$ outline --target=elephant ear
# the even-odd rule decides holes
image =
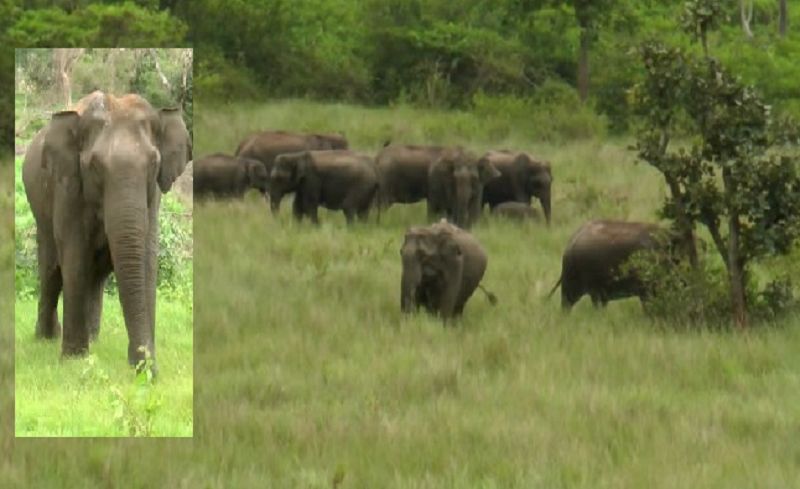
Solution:
[[[79,129],[80,117],[76,111],[63,111],[53,114],[44,139],[42,165],[45,170],[52,173],[58,178],[73,176],[79,176],[80,170],[79,166],[80,150],[80,133]]]
[[[501,175],[500,171],[494,166],[488,158],[484,156],[478,162],[478,167],[479,177],[482,183],[485,184],[493,180]]]
[[[438,251],[440,255],[447,259],[454,259],[459,258],[462,254],[462,250],[450,232],[441,232],[438,236]]]
[[[293,180],[297,182],[301,181],[305,178],[309,176],[312,169],[311,156],[310,151],[304,151],[298,155],[294,160],[293,170],[294,176]]]
[[[158,145],[161,156],[161,162],[158,177],[158,183],[162,192],[168,192],[176,178],[182,174],[188,161],[192,159],[192,142],[182,117],[180,109],[176,108],[161,109],[159,114],[160,126],[158,141]]]

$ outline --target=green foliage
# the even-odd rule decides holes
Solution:
[[[792,120],[774,120],[770,109],[757,91],[729,73],[713,58],[696,58],[689,53],[657,43],[645,43],[640,50],[645,72],[644,80],[636,87],[636,103],[643,122],[635,148],[641,160],[648,162],[662,173],[671,191],[662,210],[662,215],[675,220],[687,232],[700,222],[707,228],[729,275],[731,290],[743,290],[748,266],[752,261],[766,256],[789,253],[800,234],[800,179],[797,156],[778,145],[798,135]],[[698,135],[688,148],[670,149],[670,139],[682,114]]]
[[[187,30],[186,25],[166,12],[153,11],[130,2],[112,5],[94,4],[68,12],[57,7],[24,11],[7,33],[8,40],[14,45],[27,47],[42,46],[77,47],[83,46],[102,47],[115,47],[119,46],[136,47],[180,45],[184,42]]]

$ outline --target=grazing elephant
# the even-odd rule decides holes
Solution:
[[[538,198],[542,206],[547,224],[550,225],[551,215],[551,196],[552,174],[549,162],[537,160],[523,152],[504,151],[489,151],[485,156],[501,173],[500,177],[489,182],[484,189],[483,196],[483,202],[493,208],[503,202],[515,202],[530,203],[532,197]]]
[[[63,291],[63,329],[62,356],[79,355],[87,352],[90,339],[99,333],[104,284],[112,270],[116,277],[128,340],[128,362],[137,366],[145,357],[145,348],[155,361],[156,276],[158,267],[158,216],[161,194],[168,191],[191,157],[191,141],[179,109],[154,110],[144,98],[133,94],[117,97],[97,91],[80,100],[74,109],[55,113],[49,123],[34,138],[25,156],[22,176],[26,194],[36,222],[40,291],[36,337],[52,338],[62,334],[57,315],[58,296]]]
[[[569,309],[585,294],[589,294],[595,306],[605,306],[608,301],[635,296],[646,301],[647,290],[646,286],[634,270],[621,267],[634,252],[650,250],[667,252],[688,249],[683,243],[687,238],[650,223],[603,220],[593,220],[582,225],[571,237],[563,254],[561,276],[547,297],[551,296],[560,285],[562,294],[562,308]]]
[[[369,210],[378,190],[378,179],[371,156],[347,150],[325,150],[323,151],[306,151],[279,155],[276,159],[271,173],[270,196],[273,202],[279,202],[286,193],[295,192],[293,208],[294,216],[298,219],[308,216],[314,223],[318,223],[317,209],[320,205],[329,209],[343,211],[348,223],[352,223],[353,219],[357,214],[362,221],[368,217]]]
[[[262,131],[248,136],[238,146],[235,155],[241,157],[254,159],[260,161],[264,166],[268,175],[271,173],[276,157],[281,154],[298,152],[308,150],[331,150],[338,149],[345,150],[349,148],[348,142],[344,136],[339,134],[313,134],[295,133],[283,131]],[[271,206],[273,212],[278,212],[280,203],[273,200]]]
[[[425,146],[389,144],[380,151],[375,159],[380,181],[380,208],[387,208],[393,203],[414,203],[427,198],[428,194],[429,171],[431,166],[443,153],[448,148],[441,146]]]
[[[495,168],[487,158],[478,159],[475,155],[459,147],[446,149],[430,167],[428,185],[428,214],[430,219],[443,215],[455,224],[465,229],[469,229],[479,218],[482,207],[482,198],[484,187],[488,182],[500,176],[500,172]]]
[[[263,196],[267,193],[269,177],[264,166],[257,160],[240,157],[235,157],[219,153],[215,153],[194,161],[194,193],[200,198],[207,196],[211,196],[219,198],[241,198],[248,189],[252,188],[257,189]]]
[[[522,221],[527,220],[539,220],[540,217],[536,210],[526,203],[518,202],[504,202],[495,206],[492,210],[492,214],[496,216]]]
[[[428,227],[412,227],[408,229],[400,252],[402,257],[401,310],[405,313],[415,312],[421,304],[428,312],[440,315],[444,320],[461,315],[467,301],[479,285],[487,266],[487,254],[476,239],[470,233],[455,226],[444,219]],[[496,298],[481,287],[487,295],[492,304],[496,304]]]

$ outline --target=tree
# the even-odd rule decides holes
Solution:
[[[782,150],[780,144],[788,135],[795,143],[800,142],[795,124],[791,123],[777,131],[779,125],[773,118],[769,107],[753,87],[745,85],[721,66],[719,62],[706,56],[698,59],[675,48],[668,48],[658,43],[646,43],[640,50],[645,72],[643,82],[637,86],[637,105],[640,113],[644,114],[646,130],[639,135],[636,148],[641,158],[663,173],[672,191],[661,211],[665,217],[703,225],[708,231],[727,272],[733,323],[742,328],[748,325],[746,287],[750,263],[762,257],[788,253],[800,236],[800,179],[797,156]],[[669,150],[656,131],[674,127],[677,110],[683,111],[699,139],[688,149]]]
[[[613,2],[606,0],[572,0],[576,21],[580,30],[579,35],[579,39],[577,69],[577,86],[581,101],[585,102],[589,94],[590,75],[589,66],[589,53],[592,43],[597,37],[599,28],[604,16],[608,15],[609,9],[613,6]]]
[[[785,36],[787,31],[788,13],[787,0],[779,0],[779,33],[781,37]]]
[[[753,15],[753,0],[746,2],[746,0],[739,0],[740,17],[743,31],[748,38],[752,38],[753,34],[750,25]]]
[[[83,54],[84,49],[80,48],[61,48],[53,50],[53,66],[55,70],[55,78],[63,97],[64,107],[72,107],[72,95],[70,79],[72,67],[77,59]]]

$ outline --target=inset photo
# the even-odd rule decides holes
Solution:
[[[15,67],[15,388],[15,433],[17,437],[191,437],[193,432],[193,261],[191,163],[192,155],[192,49],[71,48],[67,49],[17,49]]]

